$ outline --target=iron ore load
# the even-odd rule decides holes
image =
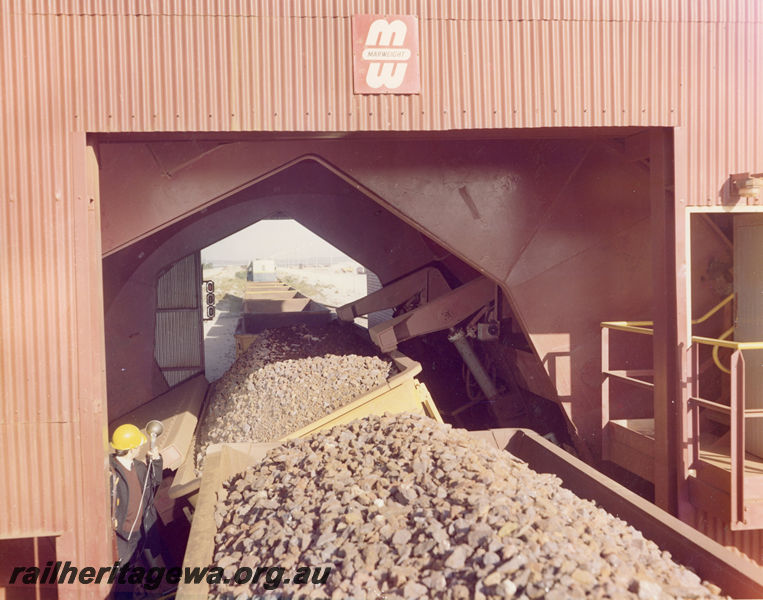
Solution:
[[[245,334],[247,344],[239,344],[238,357],[228,371],[209,388],[191,446],[168,491],[170,498],[186,497],[194,505],[208,457],[224,447],[235,448],[245,453],[255,444],[307,436],[316,431],[372,414],[407,412],[424,414],[442,422],[441,417],[425,385],[414,378],[422,369],[421,364],[397,351],[382,355],[357,326],[332,320],[325,323],[303,322],[287,326],[273,327]]]
[[[216,443],[261,442],[277,440],[328,415],[366,393],[385,384],[388,378],[396,370],[391,360],[379,357],[376,348],[353,332],[354,326],[342,326],[335,321],[327,324],[307,326],[302,324],[265,330],[258,334],[246,350],[242,352],[226,374],[216,382],[209,398],[207,411],[201,424],[197,441],[197,469],[201,468],[207,445]]]
[[[278,597],[285,593],[307,598],[407,599],[422,598],[482,599],[517,598],[638,598],[642,599],[717,598],[719,589],[678,564],[634,528],[564,488],[554,475],[538,474],[510,454],[490,447],[466,433],[420,415],[402,414],[395,416],[371,416],[303,438],[288,441],[270,451],[262,461],[224,482],[215,511],[216,534],[213,564],[224,569],[225,577],[232,580],[239,569],[279,564],[282,575],[305,565],[322,569],[323,583],[274,587],[272,577],[241,585],[218,583],[209,588],[213,598]]]

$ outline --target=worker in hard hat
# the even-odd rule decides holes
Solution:
[[[147,453],[145,462],[136,459],[140,448],[148,439],[135,425],[126,424],[117,427],[112,436],[112,446],[115,452],[110,456],[112,522],[116,535],[118,556],[122,566],[132,559],[136,562],[143,557],[134,556],[137,549],[142,548],[157,519],[153,502],[154,494],[162,479],[163,462],[158,450],[152,447]]]

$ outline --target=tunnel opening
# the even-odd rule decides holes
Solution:
[[[133,328],[121,307],[141,284],[149,294],[155,273],[182,257],[249,224],[266,219],[293,218],[379,276],[379,284],[386,287],[418,269],[434,266],[452,289],[481,276],[498,283],[508,309],[491,370],[512,368],[525,394],[537,405],[553,402],[545,421],[561,406],[566,429],[571,429],[579,455],[598,455],[599,321],[614,316],[647,317],[651,306],[650,257],[642,242],[649,237],[648,161],[627,149],[648,130],[625,128],[621,130],[559,130],[503,132],[480,140],[447,134],[426,136],[349,136],[342,140],[238,139],[165,141],[104,138],[100,151],[104,241],[104,291],[109,345],[109,398],[112,416],[157,395],[146,382],[132,400],[119,391],[135,356],[143,355],[142,373],[152,371],[140,344],[150,345],[151,322]],[[134,191],[127,192],[122,181],[126,167],[136,174]],[[454,410],[471,402],[464,382],[464,395]],[[144,210],[125,210],[135,199]],[[479,350],[491,347],[492,341],[480,340]],[[512,417],[513,406],[506,406],[505,416]]]
[[[273,323],[253,315],[255,300],[245,301],[248,282],[283,283],[289,290],[271,293],[274,307],[280,311],[290,308],[296,312],[298,317],[313,307],[333,309],[368,294],[368,278],[373,274],[362,265],[292,219],[266,219],[249,226],[201,250],[202,278],[205,289],[214,289],[211,299],[207,291],[207,304],[214,304],[211,316],[205,315],[204,334],[205,376],[210,383],[219,379],[237,358],[237,328],[245,308],[249,309],[252,333]],[[356,318],[355,323],[367,329],[368,318]],[[261,308],[268,302],[262,299],[257,301]]]
[[[391,281],[417,269],[434,266],[447,284],[454,288],[478,275],[476,271],[371,200],[356,188],[313,160],[304,160],[166,228],[106,258],[104,263],[105,297],[108,327],[112,329],[155,312],[154,339],[150,338],[151,324],[147,318],[144,332],[127,334],[129,339],[143,338],[147,348],[154,345],[152,386],[144,386],[141,406],[204,370],[205,350],[197,350],[199,324],[172,318],[173,328],[162,327],[167,311],[182,310],[187,315],[193,315],[193,301],[170,308],[161,297],[162,281],[204,281],[201,250],[252,223],[283,222],[290,218],[323,239],[331,239],[340,252],[366,273]],[[446,417],[457,424],[475,428],[488,428],[496,422],[493,407],[480,393],[445,334],[437,332],[407,342],[400,348],[430,366],[421,377],[435,392],[436,399]],[[516,420],[527,416],[518,404],[534,400],[530,421],[520,421],[524,425],[532,424],[548,433],[555,429],[559,437],[567,441],[564,420],[553,414],[554,404],[525,390],[508,417]],[[109,353],[109,405],[114,417],[119,418],[137,408],[134,387],[119,385],[113,381],[124,377],[136,381],[125,367]],[[514,330],[508,329],[506,334],[528,351],[529,345],[516,324]],[[492,376],[504,390],[511,389],[505,366],[500,376],[493,365]],[[133,287],[135,293],[125,294],[124,287],[114,294],[116,273],[121,267],[125,287]],[[285,266],[280,276],[286,280],[295,273],[293,267]],[[178,348],[191,349],[192,359],[178,357]],[[171,349],[171,357],[163,356],[162,346]],[[187,270],[184,277],[176,273],[184,264]],[[158,288],[159,296],[154,305],[153,286]],[[142,315],[137,315],[140,297],[142,301]],[[129,350],[127,358],[135,358],[134,350]],[[242,267],[237,274],[243,282]],[[376,310],[369,318],[379,317]]]
[[[388,316],[403,321],[381,333],[392,334],[400,350],[425,366],[421,376],[447,420],[476,430],[502,425],[530,427],[589,460],[600,453],[601,321],[610,318],[649,318],[652,306],[651,255],[643,241],[650,239],[649,167],[624,151],[628,139],[644,131],[537,132],[526,138],[462,139],[442,135],[423,139],[384,136],[336,140],[134,141],[100,145],[104,233],[104,289],[110,417],[117,420],[170,390],[155,363],[156,280],[188,256],[196,256],[204,248],[249,225],[270,220],[293,219],[378,276],[381,290],[405,289],[407,279],[432,269],[451,292],[484,279],[493,286],[490,301],[503,306],[496,319],[500,325],[494,334],[488,317],[474,322],[471,342],[494,385],[509,398],[501,404],[488,400],[451,341],[448,328],[409,336],[410,315],[422,308],[420,300],[390,304]],[[122,181],[126,164],[136,174],[135,189],[128,194]],[[631,405],[627,393],[616,403],[614,415]],[[143,210],[125,211],[129,198]]]

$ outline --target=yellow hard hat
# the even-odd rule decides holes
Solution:
[[[118,427],[114,432],[112,436],[112,445],[115,450],[129,450],[138,447],[147,441],[146,437],[135,425],[129,424],[125,424]]]

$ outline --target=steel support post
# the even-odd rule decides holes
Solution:
[[[609,432],[608,425],[610,418],[610,376],[607,374],[610,369],[609,353],[610,339],[610,329],[605,326],[602,330],[601,364],[602,374],[602,390],[601,421],[601,457],[605,460],[609,460]]]
[[[745,373],[744,359],[741,351],[737,350],[732,354],[730,363],[731,377],[730,417],[730,467],[731,471],[730,492],[730,519],[732,528],[746,525],[744,493],[745,455],[745,389],[744,385]]]
[[[654,480],[656,505],[673,514],[678,514],[679,497],[684,495],[685,481],[683,463],[687,449],[683,443],[685,420],[680,408],[688,406],[689,389],[687,375],[690,328],[688,277],[688,265],[689,261],[686,204],[685,196],[674,192],[674,168],[673,133],[665,129],[653,129],[650,133],[650,184],[653,266],[654,343],[654,379],[655,465]]]

